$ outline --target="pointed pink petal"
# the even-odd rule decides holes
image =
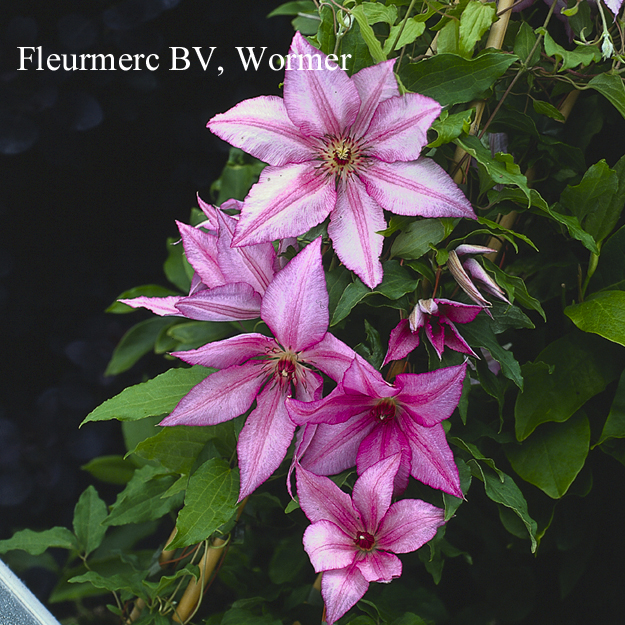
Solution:
[[[344,343],[329,333],[326,333],[325,337],[318,343],[305,350],[301,355],[301,359],[309,363],[336,381],[340,382],[344,374],[350,366],[355,358],[357,359],[362,367],[371,371],[376,371],[373,367]]]
[[[172,316],[170,315],[182,316],[182,313],[176,308],[176,304],[186,298],[183,296],[149,297],[141,296],[130,299],[119,299],[118,301],[134,308],[138,308],[143,307],[160,316]]]
[[[394,554],[374,549],[373,551],[363,554],[365,558],[357,559],[356,565],[367,582],[378,582],[387,583],[400,576],[402,571],[402,565],[400,560]]]
[[[393,70],[396,59],[392,59],[369,67],[364,68],[352,76],[352,80],[357,89],[361,102],[360,110],[357,118],[350,130],[351,137],[361,137],[366,131],[376,110],[380,103],[394,96],[398,96],[399,92]]]
[[[459,333],[454,324],[449,320],[445,325],[445,345],[451,349],[458,352],[463,353],[479,358]]]
[[[406,437],[393,419],[386,422],[377,421],[376,425],[372,430],[362,441],[357,454],[357,468],[359,474],[363,474],[370,468],[381,462],[395,456],[399,457],[399,466],[393,474],[391,485],[395,493],[399,494],[405,490],[408,484],[412,458],[412,453]]]
[[[615,18],[618,17],[623,1],[624,0],[605,0],[606,5],[614,15]]]
[[[260,394],[257,399],[257,406],[248,417],[239,437],[237,448],[238,461],[241,474],[241,480],[239,501],[249,495],[261,484],[268,479],[280,465],[285,456],[294,434],[295,426],[289,419],[284,403],[285,397],[279,386],[268,386]]]
[[[345,568],[350,566],[359,550],[354,541],[354,537],[347,534],[331,521],[321,519],[309,526],[304,533],[303,542],[304,547],[316,572]]]
[[[280,344],[287,349],[298,352],[316,344],[323,339],[328,327],[329,320],[327,288],[321,258],[321,236],[311,243],[288,263],[286,267],[277,274],[265,292],[261,307],[261,317],[269,327]]]
[[[455,250],[451,250],[448,257],[447,266],[450,272],[458,284],[467,295],[475,302],[483,307],[490,307],[491,303],[483,297],[465,270]]]
[[[380,549],[388,550],[397,553],[408,553],[418,549],[434,537],[438,528],[445,524],[443,510],[421,500],[404,499],[393,504],[380,524],[376,538],[376,546]]]
[[[410,328],[410,324],[408,319],[404,319],[391,331],[389,339],[388,350],[383,363],[383,366],[394,360],[399,360],[405,357],[415,349],[419,344],[419,336],[418,332],[412,332]]]
[[[224,284],[225,280],[218,263],[217,237],[201,230],[179,222],[176,222],[182,237],[182,241],[186,256],[189,262],[200,277],[203,283],[210,288]]]
[[[355,272],[368,287],[373,288],[383,280],[383,270],[379,259],[385,237],[377,232],[386,229],[386,223],[382,209],[368,194],[360,180],[354,176],[339,187],[336,206],[331,215],[328,234],[332,240],[335,251],[345,266]]]
[[[474,258],[469,258],[463,262],[464,269],[475,279],[479,281],[488,292],[509,304],[511,303],[506,297],[504,292],[479,263]]]
[[[178,310],[185,316],[191,319],[211,321],[235,321],[259,318],[261,305],[261,296],[248,284],[239,282],[215,287],[181,299],[177,305]]]
[[[273,166],[280,166],[289,163],[300,163],[317,157],[310,140],[299,131],[289,118],[282,99],[276,96],[262,96],[243,101],[224,113],[218,114],[209,121],[207,125],[210,130],[222,139]]]
[[[361,599],[367,591],[369,584],[360,572],[355,562],[348,568],[327,571],[323,573],[321,584],[321,590],[326,608],[326,625],[332,625]]]
[[[437,317],[428,316],[425,322],[425,329],[426,335],[437,354],[440,360],[442,357],[442,353],[444,350],[444,338],[445,334],[442,326]]]
[[[197,349],[173,353],[173,355],[190,364],[198,364],[208,367],[213,367],[221,369],[240,364],[252,358],[266,355],[276,347],[275,340],[257,333],[240,334],[221,341],[209,343]],[[255,361],[258,366],[263,365],[259,361]]]
[[[376,535],[379,523],[390,507],[393,494],[393,482],[400,465],[401,458],[400,453],[395,454],[384,458],[372,465],[360,475],[354,486],[352,494],[353,505],[357,509],[364,524],[364,530],[372,535]]]
[[[398,96],[387,100],[379,105],[364,138],[367,155],[389,163],[397,161],[413,161],[418,158],[423,147],[428,143],[427,132],[434,120],[439,116],[441,109],[440,104],[431,98],[415,93],[409,93],[402,96]]]
[[[344,70],[340,69],[334,62],[328,61],[327,56],[307,42],[300,33],[296,32],[291,45],[284,83],[284,102],[289,117],[304,135],[321,138],[329,134],[337,137],[354,123],[360,107],[360,99],[356,88]]]
[[[482,309],[482,306],[476,306],[453,301],[445,299],[436,299],[441,316],[445,317],[455,323],[468,323],[474,320]]]
[[[204,201],[197,193],[196,196],[199,207],[207,217],[208,226],[209,225],[211,230],[216,231],[218,230],[217,209],[213,206]]]
[[[322,475],[333,475],[339,473],[356,465],[357,452],[362,441],[376,425],[371,418],[363,418],[357,415],[346,422],[335,425],[321,424],[317,426],[301,460],[301,464],[309,470]]]
[[[406,411],[417,424],[428,427],[435,425],[451,416],[459,402],[466,372],[466,364],[444,368],[420,374],[398,374],[395,379],[395,384],[399,391],[396,399],[402,410]]]
[[[235,229],[238,221],[227,215],[220,212],[218,216],[220,226],[217,244],[218,256],[218,263],[226,282],[244,282],[252,286],[258,293],[263,294],[274,275],[273,267],[276,255],[273,246],[270,242],[243,247],[231,247]]]
[[[458,472],[453,456],[445,437],[444,429],[441,424],[430,427],[421,427],[409,418],[403,417],[400,425],[408,441],[412,451],[411,474],[414,478],[434,488],[442,490],[459,498],[463,498]]]
[[[343,377],[341,385],[346,393],[358,393],[376,399],[394,397],[399,392],[396,388],[388,383],[383,379],[381,374],[370,366],[363,366],[361,359],[355,359],[350,366]]]
[[[320,174],[313,163],[305,163],[284,166],[279,168],[267,166],[261,173],[259,182],[253,186],[245,201],[244,206],[237,228],[234,241],[234,245],[248,245],[302,234],[323,221],[334,207],[336,200],[336,193],[332,180]]]
[[[372,159],[367,167],[359,175],[371,197],[385,209],[400,215],[432,217],[459,217],[476,218],[470,203],[448,174],[431,159],[421,157],[417,161],[407,162],[384,163]]]
[[[212,425],[232,419],[244,413],[249,408],[265,378],[260,374],[261,370],[256,361],[239,366],[235,366],[213,373],[193,388],[178,404],[172,413],[162,421],[159,425]]]
[[[299,425],[305,425],[311,423],[323,423],[332,425],[343,423],[355,416],[360,415],[364,417],[376,402],[367,396],[360,393],[345,393],[341,387],[337,387],[326,397],[318,401],[309,402],[288,400],[287,407],[293,422]]]
[[[332,522],[347,534],[355,537],[358,531],[362,530],[361,522],[348,494],[344,492],[329,478],[317,475],[300,466],[296,468],[297,482],[297,490],[300,506],[310,521],[314,523],[323,519]]]
[[[460,256],[467,254],[473,254],[494,253],[498,251],[494,249],[484,246],[478,245],[463,244],[455,248],[455,253]]]

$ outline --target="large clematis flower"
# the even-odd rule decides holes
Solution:
[[[301,234],[330,216],[328,234],[341,261],[371,287],[381,283],[383,272],[379,258],[384,237],[377,233],[386,227],[383,209],[402,215],[433,217],[475,217],[471,205],[446,172],[433,161],[419,156],[427,141],[426,132],[442,108],[434,99],[417,94],[400,95],[393,72],[393,60],[363,69],[350,78],[340,67],[296,33],[291,45],[284,81],[284,98],[266,96],[247,100],[210,120],[207,127],[218,136],[269,164],[247,196],[234,239],[234,245],[247,245]]]
[[[260,311],[262,296],[273,277],[278,263],[275,250],[271,242],[240,248],[230,247],[237,223],[235,218],[205,203],[198,198],[199,204],[208,219],[195,228],[183,223],[177,222],[186,256],[194,271],[189,296],[143,297],[118,300],[134,308],[144,307],[161,316],[183,316],[194,320],[217,321],[235,321],[258,318]],[[241,209],[242,203],[236,200],[229,200],[222,205],[222,209]]]
[[[316,572],[323,572],[321,589],[326,608],[326,621],[331,625],[360,600],[367,590],[370,582],[388,582],[402,574],[402,563],[394,553],[405,553],[417,550],[435,536],[438,527],[444,525],[444,511],[424,501],[405,499],[391,504],[394,477],[400,465],[400,455],[396,454],[373,465],[360,476],[354,486],[351,498],[328,478],[316,475],[301,467],[297,467],[297,491],[301,508],[312,523],[304,533],[303,543]]]
[[[349,347],[327,332],[329,319],[328,298],[321,258],[319,238],[297,255],[277,274],[266,290],[261,303],[260,316],[274,334],[275,338],[256,333],[247,333],[209,344],[197,349],[173,354],[186,362],[220,369],[195,386],[179,403],[171,414],[162,421],[160,425],[214,425],[234,418],[246,412],[256,399],[257,405],[249,415],[239,437],[237,448],[241,475],[240,500],[248,495],[277,469],[284,458],[296,427],[287,414],[284,400],[292,395],[303,401],[320,398],[322,379],[311,367],[319,369],[335,380],[340,380],[356,355]],[[367,370],[374,370],[360,359]]]
[[[286,402],[292,420],[299,425],[307,425],[298,453],[302,466],[320,475],[333,475],[356,465],[359,474],[380,460],[401,453],[401,462],[394,482],[398,493],[406,488],[409,475],[430,486],[463,498],[458,471],[441,422],[452,414],[459,401],[466,370],[465,364],[420,374],[401,374],[396,376],[394,385],[387,383],[377,371],[364,368],[359,361],[354,361],[346,372],[338,386],[325,398],[307,403],[291,399]]]
[[[419,345],[419,333],[421,328],[425,328],[425,334],[437,353],[440,360],[445,347],[463,353],[477,357],[475,353],[458,332],[455,323],[468,323],[474,320],[483,307],[465,304],[445,299],[430,298],[426,300],[420,299],[408,318],[403,320],[391,331],[387,353],[383,364],[406,357],[411,352]]]

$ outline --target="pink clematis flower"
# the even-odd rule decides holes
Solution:
[[[328,298],[321,258],[319,238],[297,255],[277,274],[266,290],[261,305],[260,316],[274,334],[275,338],[256,333],[243,334],[206,345],[198,349],[174,354],[186,362],[220,369],[195,386],[179,403],[172,413],[160,425],[214,425],[234,418],[246,412],[256,399],[256,406],[249,415],[239,437],[237,449],[241,474],[240,499],[248,495],[277,469],[284,458],[296,427],[287,414],[285,400],[293,394],[304,402],[319,398],[323,379],[310,368],[315,367],[338,381],[356,356],[352,349],[327,332],[329,319]],[[364,368],[374,370],[362,360]]]
[[[191,319],[211,321],[234,321],[257,318],[260,313],[261,299],[276,270],[276,253],[271,242],[240,248],[232,248],[231,244],[237,222],[234,218],[198,199],[200,206],[208,219],[196,228],[177,222],[187,259],[195,271],[188,296],[146,297],[118,300],[134,308],[144,307],[161,316],[183,316]],[[242,203],[236,200],[229,200],[222,205],[222,209],[241,209]]]
[[[292,420],[299,425],[308,425],[298,452],[302,466],[320,475],[332,475],[356,465],[359,475],[380,460],[401,453],[401,462],[395,481],[396,492],[403,492],[407,485],[409,475],[430,486],[463,498],[458,471],[441,422],[450,416],[459,402],[466,370],[465,364],[420,374],[401,374],[396,376],[394,385],[387,383],[376,370],[366,370],[358,361],[354,361],[346,372],[338,386],[325,398],[307,403],[295,400],[287,400],[287,407]]]
[[[459,245],[455,250],[450,250],[447,265],[457,283],[474,302],[485,309],[488,314],[492,316],[488,310],[493,305],[482,296],[472,280],[477,281],[485,290],[510,305],[510,301],[505,296],[504,292],[475,259],[469,258],[461,262],[460,258],[466,255],[483,254],[497,251],[482,245]]]
[[[463,353],[478,357],[458,332],[454,323],[468,323],[474,320],[483,307],[465,304],[445,299],[430,298],[426,300],[420,299],[407,319],[403,319],[390,333],[388,350],[383,364],[406,357],[411,352],[419,345],[419,330],[424,327],[427,337],[437,353],[440,360],[445,347]]]
[[[331,625],[359,601],[367,590],[370,582],[388,582],[402,574],[402,563],[394,553],[407,553],[418,549],[434,537],[438,528],[444,524],[444,511],[424,501],[405,499],[391,504],[394,477],[400,465],[400,455],[396,454],[374,464],[359,477],[355,484],[351,498],[328,478],[316,475],[301,467],[297,467],[297,491],[301,508],[312,523],[304,532],[304,547],[316,572],[323,572],[321,589],[326,608],[326,621]]]
[[[379,259],[384,237],[377,233],[386,227],[383,209],[402,215],[433,217],[475,217],[471,205],[446,172],[433,161],[419,156],[427,141],[426,132],[441,111],[441,106],[431,98],[411,93],[400,97],[393,71],[394,59],[363,69],[351,77],[296,32],[291,45],[284,81],[284,98],[266,96],[244,101],[207,122],[210,130],[223,139],[269,164],[246,198],[234,241],[234,245],[247,245],[301,234],[330,217],[328,232],[339,258],[371,288],[380,283],[384,274]]]

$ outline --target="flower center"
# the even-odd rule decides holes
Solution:
[[[381,421],[391,418],[395,417],[396,413],[396,406],[394,400],[389,398],[385,398],[378,401],[376,405],[371,409],[371,415]]]
[[[269,371],[265,370],[273,378],[274,384],[278,384],[282,390],[290,389],[291,385],[296,385],[303,380],[303,367],[298,360],[297,354],[289,350],[276,349],[270,358],[267,366],[270,367]]]
[[[363,161],[362,151],[358,141],[348,136],[342,137],[326,137],[323,146],[320,151],[320,156],[323,163],[323,169],[330,175],[334,175],[337,181],[357,172]]]
[[[371,551],[375,544],[375,539],[372,535],[367,532],[360,532],[354,540],[354,543],[361,549],[367,551]]]

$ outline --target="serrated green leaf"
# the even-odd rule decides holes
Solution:
[[[556,43],[546,29],[541,27],[536,29],[536,33],[543,35],[545,52],[549,56],[553,56],[558,60],[562,61],[562,65],[558,69],[559,72],[578,67],[584,67],[593,62],[597,62],[601,61],[602,55],[598,46],[590,45],[579,45],[572,51],[567,50]]]
[[[386,60],[386,56],[383,51],[381,45],[368,21],[362,5],[351,8],[351,14],[355,19],[357,21],[360,28],[360,33],[369,50],[370,55],[375,63],[379,63]]]
[[[563,423],[548,423],[540,426],[521,444],[506,449],[506,454],[515,472],[524,480],[538,487],[549,496],[555,499],[560,498],[564,495],[584,465],[589,450],[590,436],[590,426],[587,418],[582,410]]]
[[[124,485],[130,480],[134,472],[137,467],[132,461],[124,459],[122,455],[107,455],[94,458],[80,468],[89,472],[92,476],[101,481],[112,484]]]
[[[215,370],[197,365],[189,368],[180,368],[172,369],[146,382],[126,388],[122,393],[106,401],[90,413],[83,421],[80,426],[88,422],[115,419],[122,421],[131,421],[153,416],[170,413],[181,399],[196,385]]]
[[[326,5],[322,5],[319,11],[319,14],[321,21],[319,22],[316,37],[319,49],[326,54],[334,53],[334,51],[336,40],[336,35],[334,31],[334,16],[333,9]]]
[[[124,525],[130,523],[141,523],[152,520],[159,519],[172,510],[180,506],[182,502],[182,496],[175,495],[168,498],[161,497],[176,481],[177,477],[166,473],[166,469],[148,465],[135,471],[133,477],[128,483],[125,488],[118,496],[111,508],[110,513],[104,521],[104,525]]]
[[[430,245],[435,245],[445,238],[445,228],[442,222],[438,219],[420,219],[409,224],[407,228],[402,231],[393,242],[391,249],[391,255],[410,260],[416,260],[431,250]]]
[[[0,540],[0,553],[5,553],[11,550],[20,550],[25,551],[32,555],[40,555],[49,548],[53,547],[71,550],[78,550],[78,542],[74,534],[68,529],[64,527],[54,527],[50,529],[38,532],[27,529],[16,532],[10,539]]]
[[[189,474],[196,460],[208,441],[218,436],[219,430],[210,426],[203,427],[179,426],[163,428],[158,434],[139,443],[134,451],[137,455],[150,460],[156,460],[172,472],[185,475]]]
[[[392,52],[412,43],[423,34],[425,27],[425,22],[413,18],[409,18],[401,22],[397,25],[391,27],[389,35],[384,44],[383,53],[388,56]],[[391,49],[401,31],[401,34],[392,51]]]
[[[466,6],[460,18],[459,31],[459,53],[463,56],[469,58],[471,57],[476,44],[482,37],[496,19],[496,12],[495,3],[483,3],[477,0],[471,0]]]
[[[452,141],[463,133],[468,134],[470,129],[470,124],[474,109],[471,109],[450,115],[447,110],[443,110],[439,118],[432,124],[431,129],[437,132],[438,136],[436,140],[428,144],[429,148],[438,147]]]
[[[397,8],[393,5],[388,6],[375,2],[364,2],[360,5],[363,11],[369,24],[371,25],[382,22],[392,26],[395,22],[397,18]]]
[[[417,63],[406,64],[400,70],[399,75],[404,85],[408,90],[432,97],[444,106],[467,102],[480,97],[493,85],[518,58],[514,55],[491,51],[487,51],[472,59],[467,59],[455,54],[438,54]]]
[[[237,468],[233,471],[225,460],[214,458],[204,463],[190,478],[185,498],[185,504],[179,515],[176,523],[177,533],[169,548],[177,548],[187,546],[205,540],[222,525],[232,518],[236,512],[239,487],[239,477]]]
[[[610,341],[625,346],[625,291],[617,290],[602,291],[592,295],[589,299],[581,303],[568,306],[564,312],[580,330],[597,334]]]
[[[604,389],[606,385],[620,375],[625,359],[622,348],[594,335],[575,331],[551,343],[539,354],[534,363],[523,365],[522,369],[525,382],[524,391],[518,395],[515,406],[515,428],[517,440],[522,441],[528,437],[538,425],[551,421],[560,422],[566,421],[589,399]]]
[[[153,350],[155,343],[160,332],[164,329],[176,323],[176,320],[169,317],[155,317],[143,321],[136,324],[126,332],[115,349],[108,365],[105,371],[104,376],[110,376],[117,375],[129,369],[143,356]]]
[[[103,539],[107,529],[102,523],[108,514],[107,507],[104,501],[101,500],[95,488],[91,484],[81,495],[75,507],[74,511],[73,524],[74,532],[78,541],[81,552],[86,556],[99,547]]]
[[[122,590],[127,590],[132,594],[141,597],[145,601],[149,600],[149,596],[142,584],[143,577],[139,572],[130,570],[125,573],[119,573],[105,576],[95,571],[89,571],[81,575],[75,576],[67,580],[71,583],[83,583],[87,582],[97,588],[104,589],[113,592],[118,592]]]
[[[151,297],[162,297],[180,295],[179,292],[157,285],[150,284],[136,287],[125,291],[118,296],[117,300],[122,299],[131,299],[142,296]],[[109,307],[105,309],[105,312],[119,314],[123,314],[133,312],[138,310],[128,305],[115,300]]]

